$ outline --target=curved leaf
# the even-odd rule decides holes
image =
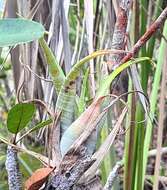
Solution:
[[[41,128],[46,126],[47,125],[51,124],[53,121],[52,119],[48,119],[48,120],[43,121],[39,123],[33,127],[21,136],[17,141],[18,142],[26,136],[31,133],[35,131],[40,129]]]
[[[107,91],[110,86],[110,85],[117,75],[120,74],[123,70],[127,68],[133,64],[134,64],[146,61],[146,60],[151,62],[150,58],[146,57],[140,57],[142,58],[138,58],[134,59],[122,64],[118,67],[108,76],[103,79],[99,88],[97,92],[96,97],[104,96],[105,95]]]
[[[58,96],[56,107],[58,111],[61,111],[61,116],[60,120],[61,128],[61,135],[63,135],[63,134],[68,127],[70,126],[73,121],[73,118],[75,106],[76,90],[75,81],[76,79],[80,74],[81,69],[83,65],[84,65],[92,59],[96,58],[96,57],[113,53],[115,53],[118,51],[114,50],[101,50],[94,52],[87,56],[74,65],[74,66],[68,74]]]
[[[26,127],[26,126],[32,118],[34,114],[35,110],[35,108],[34,104],[30,103],[20,103],[16,105],[9,111],[7,121],[7,127],[10,132],[16,134],[20,131],[25,127]]]
[[[40,38],[39,41],[42,48],[44,52],[47,63],[48,63],[49,71],[53,80],[55,88],[56,88],[56,91],[58,94],[65,80],[65,76],[63,72],[63,71],[58,63],[57,59],[56,58],[53,54],[51,50],[48,46],[45,40],[43,39],[45,38]]]
[[[25,189],[28,190],[36,190],[40,189],[40,188],[45,182],[53,170],[54,169],[47,167],[49,168],[41,168],[36,170],[32,175],[25,183]]]
[[[40,129],[41,128],[46,126],[47,125],[51,124],[53,121],[52,119],[48,119],[48,120],[43,121],[34,126],[33,128],[29,130],[29,133],[33,132]]]
[[[74,122],[72,124],[64,133],[61,140],[60,145],[60,147],[62,155],[63,155],[67,152],[70,147],[74,142],[83,132],[88,125],[91,125],[92,121],[91,123],[92,119],[93,119],[97,118],[100,113],[100,108],[102,101],[98,101],[103,97],[105,96],[107,91],[110,86],[111,82],[115,79],[116,76],[131,65],[136,63],[143,62],[147,60],[151,60],[147,57],[143,57],[141,58],[137,58],[134,60],[129,61],[123,64],[118,67],[108,76],[103,80],[101,84],[99,89],[98,89],[95,102],[90,105],[85,112],[83,112],[79,118]],[[96,138],[95,138],[90,141],[91,136],[88,138],[89,142],[87,145],[88,150],[92,148],[96,143]],[[91,114],[91,110],[95,110],[92,112]]]
[[[13,46],[19,44],[28,42],[39,39],[39,38],[43,36],[45,31],[44,27],[39,23],[33,21],[22,19],[0,19],[0,47],[9,46]]]

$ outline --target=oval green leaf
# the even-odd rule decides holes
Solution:
[[[43,26],[39,23],[32,21],[24,19],[0,19],[0,47],[11,46],[28,42],[38,39],[44,35],[45,30]]]
[[[33,103],[20,103],[16,105],[9,111],[7,121],[7,127],[10,132],[16,134],[24,128],[26,127],[26,126],[32,118],[34,114],[35,110],[35,107]]]

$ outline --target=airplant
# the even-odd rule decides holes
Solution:
[[[76,63],[66,77],[62,69],[59,65],[55,57],[42,36],[44,35],[44,28],[40,24],[30,21],[22,19],[5,19],[0,21],[0,29],[3,34],[0,38],[0,47],[9,46],[15,46],[19,44],[24,43],[40,38],[39,41],[43,51],[46,60],[48,64],[49,69],[53,82],[55,88],[58,95],[56,106],[56,112],[60,114],[58,119],[60,119],[60,148],[61,156],[68,154],[70,147],[75,145],[77,139],[81,137],[83,132],[88,128],[94,127],[80,145],[87,141],[86,148],[89,154],[92,155],[97,141],[96,137],[92,138],[93,131],[97,129],[98,124],[102,118],[101,114],[104,115],[109,108],[105,107],[101,113],[100,109],[102,103],[107,96],[107,92],[111,83],[118,74],[131,65],[137,63],[141,63],[146,60],[149,60],[149,58],[138,58],[127,62],[121,65],[114,70],[110,75],[103,79],[103,81],[100,87],[97,91],[93,101],[86,110],[86,104],[81,104],[80,101],[77,101],[75,81],[80,74],[80,72],[85,64],[98,56],[103,56],[101,55],[124,53],[123,51],[113,50],[102,50],[94,52]],[[44,103],[40,103],[43,101],[37,100],[27,100],[25,101],[18,99],[19,103],[12,107],[8,114],[7,123],[7,127],[9,131],[15,135],[13,140],[13,144],[9,143],[7,139],[1,136],[1,140],[17,150],[21,150],[26,152],[47,163],[47,159],[44,157],[30,151],[19,148],[17,144],[24,137],[32,132],[53,122],[55,118],[58,114],[51,114],[52,118],[42,122],[33,127],[24,134],[19,138],[19,134],[28,124],[32,119],[35,112],[35,104],[41,105],[47,109]],[[9,169],[12,163],[10,161],[11,153],[11,149],[16,156],[17,154],[14,149],[8,148],[6,167]],[[82,111],[81,115],[74,121],[74,111],[76,106],[78,106],[78,109]],[[9,186],[12,185],[10,178],[11,173],[9,171]],[[121,97],[114,101],[111,105],[115,102],[122,98]],[[87,73],[90,71],[88,69]],[[88,80],[88,77],[85,79]]]
[[[129,86],[130,91],[119,96],[115,96],[108,92],[113,81],[120,73],[126,69],[131,68],[131,74],[137,71],[130,66],[140,63],[144,73],[146,67],[150,67],[152,62],[150,58],[144,56],[139,58],[132,58],[165,20],[167,12],[165,9],[161,16],[139,40],[134,46],[130,52],[128,51],[112,49],[95,51],[82,59],[75,63],[66,75],[60,64],[45,40],[48,34],[41,24],[25,19],[4,19],[0,20],[0,47],[15,46],[33,41],[38,39],[42,54],[48,66],[49,72],[57,95],[56,100],[55,111],[51,110],[47,104],[41,100],[37,99],[31,99],[23,100],[21,94],[22,85],[20,85],[17,94],[17,99],[18,103],[9,110],[7,121],[7,129],[14,135],[11,140],[0,135],[0,140],[8,145],[6,166],[8,173],[8,180],[10,189],[18,187],[22,188],[17,161],[17,151],[23,151],[38,159],[50,169],[45,168],[34,172],[33,176],[26,182],[26,189],[40,188],[46,182],[48,177],[50,176],[46,187],[63,188],[69,189],[79,181],[81,183],[90,181],[98,170],[104,158],[109,152],[124,119],[130,107],[123,101],[122,97],[131,94],[138,94],[140,102],[137,106],[136,121],[144,119],[145,111],[149,119],[146,131],[146,137],[144,140],[144,130],[141,123],[137,124],[134,141],[135,143],[132,151],[134,151],[134,161],[132,165],[131,172],[135,176],[133,181],[125,183],[125,189],[129,185],[134,189],[143,186],[149,145],[151,134],[153,117],[148,114],[148,108],[145,103],[147,99],[143,92],[139,82],[136,82],[133,76]],[[107,55],[122,55],[122,59],[118,65],[114,65],[114,70],[106,76],[102,76],[101,80],[97,89],[89,97],[89,101],[86,101],[86,97],[90,88],[89,81],[89,74],[93,71],[86,66],[89,62],[98,57],[106,56]],[[49,146],[48,151],[53,155],[48,157],[21,147],[20,144],[24,137],[37,130],[43,128],[48,125],[51,129],[51,134],[49,140]],[[123,108],[117,122],[101,144],[96,149],[100,136],[100,132],[105,123],[106,114],[111,110],[110,108],[119,100]],[[157,66],[155,78],[157,79],[153,85],[153,89],[150,104],[151,115],[155,110],[155,102],[157,99],[157,91],[155,86],[160,80],[160,76],[162,65],[160,58]],[[34,125],[32,121],[36,112],[36,105],[45,109],[49,116],[47,120],[40,122],[29,129],[29,125]],[[127,160],[129,155],[127,142],[133,136],[126,136],[126,147],[125,158],[113,168],[118,168],[125,164],[125,179],[127,179],[128,172],[128,164]],[[76,80],[83,72],[83,83],[79,94],[77,91]],[[142,82],[142,86],[146,92],[148,76],[145,74]],[[131,100],[129,95],[129,102],[133,107],[134,99]],[[134,87],[138,90],[132,90],[132,82],[134,82]],[[166,26],[163,35],[166,36]],[[162,42],[161,53],[163,48],[164,42]],[[142,143],[139,138],[140,134],[142,137]],[[44,171],[48,174],[43,176]],[[139,155],[138,160],[135,156]],[[141,147],[144,143],[144,149]],[[141,173],[141,178],[138,177]],[[105,188],[108,188],[107,183]]]

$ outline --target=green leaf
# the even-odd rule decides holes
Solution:
[[[0,124],[0,128],[3,128],[3,124],[1,122]]]
[[[77,104],[78,108],[79,115],[83,112],[84,112],[86,106],[85,95],[86,97],[87,83],[89,75],[89,67],[86,71],[86,72],[84,76],[81,90],[81,94],[79,100]]]
[[[167,64],[166,63],[164,60],[164,59],[166,55],[166,40],[165,40],[167,37],[167,21],[165,21],[163,32],[163,36],[161,40],[161,43],[159,48],[158,57],[156,68],[153,80],[152,89],[150,97],[150,118],[147,123],[146,130],[146,132],[144,142],[144,149],[143,156],[144,154],[143,161],[143,177],[146,171],[148,158],[148,153],[152,136],[153,128],[154,127],[153,122],[154,119],[157,106],[157,102],[159,97],[159,88],[161,79],[163,64]],[[144,177],[143,179],[143,185],[144,183]]]
[[[43,39],[45,38],[40,38],[39,41],[42,48],[44,52],[45,57],[49,68],[49,71],[51,75],[52,79],[54,83],[55,88],[57,93],[59,93],[60,90],[65,80],[65,76],[63,71],[60,66],[56,58],[49,47],[48,46],[45,40]]]
[[[61,151],[62,155],[64,155],[72,144],[81,134],[84,130],[87,125],[91,123],[88,122],[88,120],[91,120],[93,118],[92,115],[90,117],[89,112],[90,107],[94,104],[91,104],[85,112],[83,112],[79,118],[72,123],[64,133],[61,139],[60,146]],[[122,72],[125,69],[134,64],[146,61],[146,60],[150,61],[150,58],[146,57],[141,57],[143,58],[137,58],[133,60],[131,60],[123,64],[118,67],[108,76],[102,80],[102,82],[98,90],[97,89],[96,99],[95,103],[100,98],[105,96],[112,82],[118,74]],[[96,143],[96,138],[90,141],[91,136],[86,140],[89,140],[89,143],[85,146],[87,146],[88,150],[92,149],[93,145],[97,144]],[[85,118],[89,116],[89,119],[87,120]],[[101,103],[100,105],[98,105],[100,110]],[[88,116],[86,116],[84,115],[88,114]],[[96,118],[97,118],[97,116],[93,116]],[[96,114],[98,113],[96,110]],[[95,111],[94,107],[93,110]],[[86,121],[85,123],[83,122]]]
[[[29,130],[20,137],[17,141],[18,142],[24,138],[24,137],[33,132],[41,128],[46,126],[47,125],[48,125],[54,121],[51,119],[47,119],[49,120],[43,121],[41,122],[36,125]]]
[[[43,36],[45,31],[44,27],[39,23],[33,21],[22,19],[0,19],[0,47],[11,46],[36,40]]]
[[[36,125],[31,129],[30,129],[29,133],[32,132],[33,132],[41,128],[46,126],[47,125],[51,124],[53,121],[52,119],[47,119],[49,120],[43,121],[41,122]]]
[[[10,132],[16,134],[25,127],[26,127],[26,126],[32,118],[34,114],[35,110],[35,108],[34,104],[30,103],[20,103],[16,105],[9,111],[7,121],[7,127]]]
[[[146,57],[140,57],[142,58],[137,58],[129,61],[123,64],[122,64],[113,71],[110,75],[103,79],[99,88],[97,92],[96,97],[100,97],[106,95],[106,93],[108,89],[110,86],[110,85],[117,75],[121,73],[123,70],[127,68],[133,64],[140,63],[140,62],[149,61],[151,62],[150,58]]]
[[[80,76],[80,72],[82,67],[86,64],[92,59],[96,58],[96,57],[105,55],[113,53],[115,53],[111,50],[98,50],[100,51],[96,51],[89,55],[85,57],[75,64],[66,77],[64,83],[61,88],[60,92],[57,99],[56,109],[61,112],[60,124],[61,126],[61,136],[62,136],[66,129],[70,126],[73,121],[74,117],[74,112],[76,104],[76,88],[75,81],[78,76]]]

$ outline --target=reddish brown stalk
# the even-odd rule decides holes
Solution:
[[[127,24],[129,11],[130,5],[130,0],[122,0],[119,5],[119,7],[117,13],[117,18],[115,26],[114,31],[112,42],[112,48],[120,50],[121,49],[123,50],[125,47],[125,40]],[[118,54],[116,55],[109,56],[112,64],[110,64],[108,66],[110,72],[112,69],[113,64],[115,65],[119,64],[122,59],[125,56],[122,54]]]
[[[167,6],[162,12],[160,15],[155,21],[148,29],[145,33],[138,41],[134,46],[130,53],[129,53],[121,60],[121,64],[126,62],[132,58],[140,49],[150,38],[160,27],[165,21],[167,17]]]

